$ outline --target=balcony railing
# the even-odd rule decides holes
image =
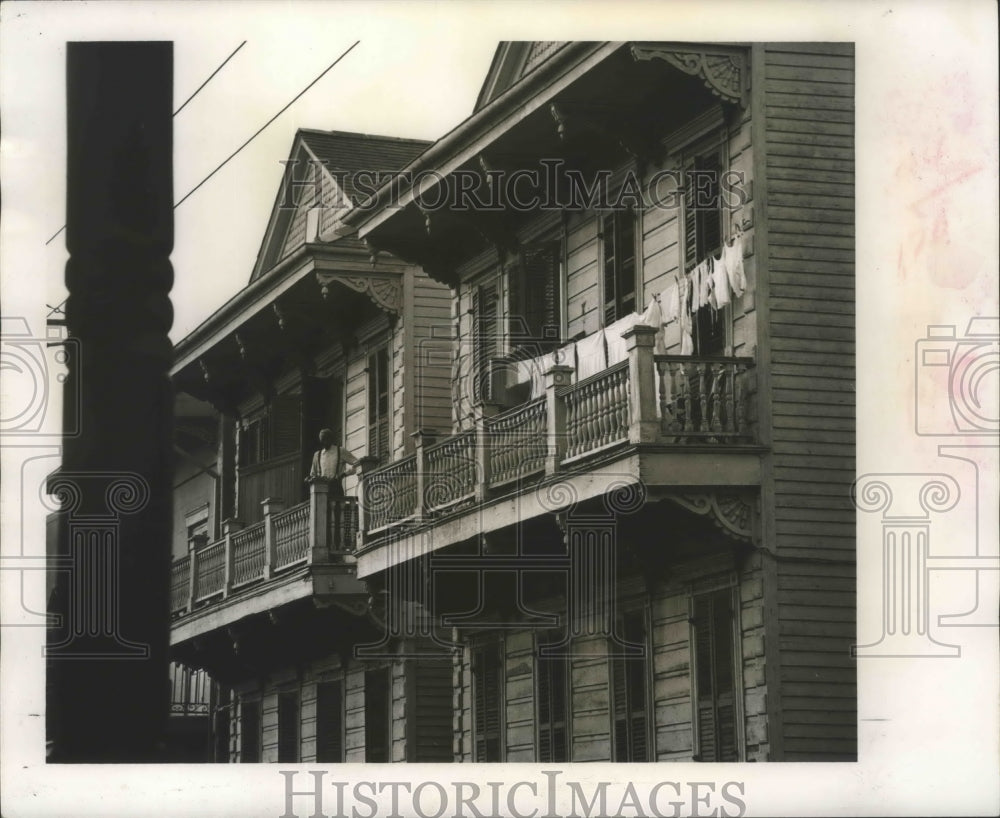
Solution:
[[[359,516],[356,498],[329,498],[329,484],[319,482],[312,484],[310,500],[284,510],[282,501],[273,498],[263,501],[264,521],[245,528],[235,519],[224,522],[224,535],[221,540],[190,549],[188,554],[174,561],[171,570],[171,612],[176,615],[185,614],[228,597],[235,592],[266,581],[299,566],[341,562],[344,554],[353,549],[358,529]]]
[[[428,432],[416,433],[416,453],[382,468],[364,471],[362,482],[361,526],[367,537],[399,524],[419,524],[462,506],[466,501],[487,499],[518,479],[534,479],[578,468],[603,452],[627,445],[718,446],[753,443],[751,406],[753,358],[658,355],[653,353],[654,329],[639,325],[624,332],[629,358],[573,384],[573,368],[555,364],[546,373],[545,395],[501,414],[488,405],[482,406],[475,428],[437,442]]]

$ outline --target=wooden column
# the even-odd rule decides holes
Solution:
[[[310,480],[310,498],[309,565],[328,560],[329,550],[331,546],[329,534],[330,528],[330,481],[319,476]]]
[[[427,484],[427,474],[425,458],[425,450],[436,442],[436,436],[433,430],[422,430],[415,431],[411,436],[415,443],[415,455],[414,459],[416,471],[416,501],[414,518],[417,522],[423,519],[425,512],[425,491]]]
[[[63,473],[80,486],[73,569],[60,573],[49,606],[61,622],[49,630],[47,650],[47,723],[51,762],[148,762],[160,760],[167,715],[172,456],[172,389],[167,373],[174,354],[168,333],[173,319],[169,293],[174,278],[169,258],[173,243],[172,130],[172,42],[70,42],[67,55],[67,196],[66,243],[67,329],[80,348],[65,382],[67,408],[79,404],[79,435],[64,440]],[[106,515],[110,508],[117,521],[98,551],[85,530],[87,515]],[[127,514],[115,488],[125,483],[140,501]]]
[[[565,402],[557,394],[557,389],[570,385],[574,367],[556,364],[545,371],[545,379],[547,406],[547,454],[545,464],[545,475],[552,475],[558,472],[560,463],[565,454],[567,445],[566,410]]]

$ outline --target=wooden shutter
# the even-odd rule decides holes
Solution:
[[[240,705],[240,763],[252,763],[259,762],[261,758],[261,700],[247,701],[243,700]]]
[[[518,302],[529,335],[528,342],[532,345],[531,355],[553,350],[560,345],[560,303],[561,299],[560,280],[561,244],[557,241],[550,241],[525,250],[522,265],[513,277],[515,281],[520,281],[518,288],[523,300]]]
[[[538,683],[538,699],[537,716],[539,735],[539,748],[538,761],[543,762],[569,762],[568,751],[568,684],[569,670],[568,659],[564,657],[552,658],[540,658],[537,663]]]
[[[734,636],[734,605],[732,588],[695,596],[693,624],[695,644],[698,752],[695,760],[706,761],[737,761],[738,756],[736,692],[733,642]]]
[[[644,611],[626,613],[620,621],[622,635],[626,642],[642,645],[645,649],[641,656],[613,657],[612,664],[613,722],[615,761],[649,761],[648,734],[647,682],[648,674],[648,645]]]
[[[384,763],[390,761],[391,697],[391,668],[385,667],[365,672],[365,762]]]
[[[278,762],[296,763],[299,759],[300,723],[300,696],[298,690],[280,692],[278,698]]]
[[[274,458],[280,457],[300,451],[301,439],[301,399],[299,395],[291,394],[284,394],[275,397],[270,408],[270,434],[269,457]]]
[[[473,292],[473,331],[474,335],[473,388],[473,401],[491,400],[490,377],[491,360],[499,354],[499,308],[498,281],[494,280],[487,284],[481,285]]]
[[[453,736],[452,727],[453,710],[452,705],[452,667],[449,662],[430,660],[410,664],[409,671],[413,673],[415,748],[413,762],[454,762],[452,743]]]
[[[344,761],[343,743],[344,718],[343,689],[343,680],[321,682],[317,685],[316,716],[316,762],[321,762],[338,763]]]
[[[615,212],[615,222],[617,230],[616,247],[617,257],[616,282],[616,293],[617,299],[616,320],[634,312],[636,307],[636,214],[631,209]]]
[[[501,642],[477,649],[473,654],[474,720],[475,734],[474,738],[475,762],[493,762],[502,760],[502,739],[501,732],[504,721],[502,717],[502,688],[503,680]]]
[[[368,364],[368,454],[384,461],[390,457],[389,382],[388,349],[384,347],[369,356]]]

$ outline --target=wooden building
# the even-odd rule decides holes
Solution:
[[[854,435],[853,49],[849,44],[569,43],[502,43],[470,117],[434,144],[309,130],[298,133],[291,159],[326,160],[323,185],[282,186],[249,286],[179,345],[174,375],[178,388],[214,405],[220,416],[210,543],[175,537],[172,644],[176,660],[209,671],[231,697],[217,724],[219,755],[237,761],[665,761],[855,760],[856,674],[850,648],[855,636]],[[322,485],[302,483],[319,428],[330,427],[363,463],[344,500],[328,501]],[[362,187],[359,171],[403,171]]]

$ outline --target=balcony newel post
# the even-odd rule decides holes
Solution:
[[[476,453],[477,467],[480,479],[476,483],[475,496],[477,504],[483,502],[487,499],[488,487],[491,477],[491,433],[486,421],[499,413],[502,407],[498,404],[484,401],[476,405],[475,425],[476,441]]]
[[[414,521],[420,521],[424,518],[426,501],[425,500],[425,491],[429,482],[426,465],[425,454],[426,449],[435,443],[436,437],[433,430],[420,429],[411,434],[415,444],[415,455],[414,459],[416,475],[416,495],[414,511]]]
[[[308,561],[310,565],[323,561],[325,555],[329,555],[329,550],[332,544],[330,540],[330,482],[326,479],[320,477],[311,479],[309,483],[309,534]]]
[[[263,512],[265,549],[264,574],[265,578],[269,578],[273,575],[277,561],[276,556],[276,541],[273,520],[273,516],[281,512],[286,507],[283,499],[270,497],[260,502]]]
[[[358,518],[357,549],[362,548],[369,523],[366,509],[368,489],[368,481],[373,470],[377,467],[379,460],[375,456],[367,455],[359,458],[358,471],[359,475],[358,490]]]
[[[629,367],[629,442],[634,444],[655,442],[657,436],[658,424],[656,413],[656,391],[653,354],[656,328],[638,324],[621,333],[627,344]]]
[[[566,452],[567,442],[566,403],[557,393],[557,389],[570,385],[574,368],[566,365],[556,364],[545,371],[547,449],[545,464],[545,475],[552,475],[558,472],[560,463]]]
[[[233,517],[223,521],[224,555],[224,573],[223,594],[226,598],[231,591],[234,580],[234,558],[233,535],[237,532],[243,529],[243,522]]]

